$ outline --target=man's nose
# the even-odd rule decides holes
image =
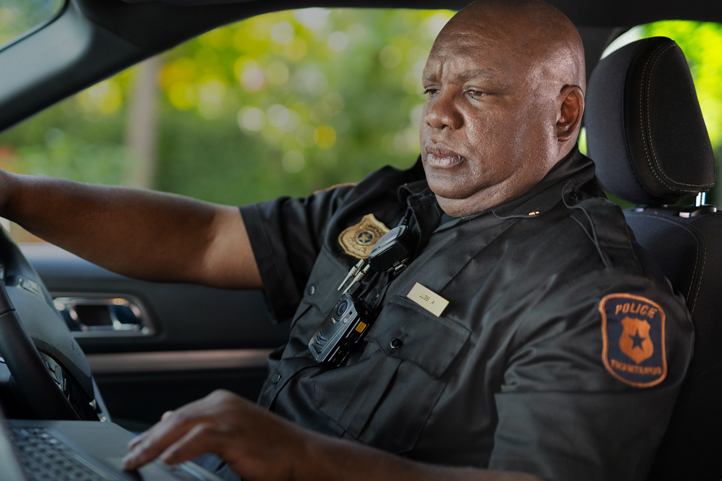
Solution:
[[[425,114],[424,121],[430,126],[436,129],[442,129],[446,128],[457,129],[461,127],[463,120],[461,115],[455,103],[456,99],[454,93],[449,91],[440,91],[434,100],[432,100]]]

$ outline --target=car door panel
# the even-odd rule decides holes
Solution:
[[[132,429],[140,429],[157,420],[162,413],[203,396],[215,389],[225,388],[255,401],[266,374],[265,358],[269,352],[287,340],[288,326],[272,324],[262,292],[221,289],[189,284],[147,282],[129,278],[113,273],[54,246],[46,244],[22,244],[22,251],[38,272],[61,309],[60,298],[76,302],[75,317],[89,326],[86,331],[75,332],[75,337],[87,355],[93,373],[113,419]],[[145,325],[116,331],[117,318],[107,322],[93,320],[109,309],[124,302],[130,303]]]

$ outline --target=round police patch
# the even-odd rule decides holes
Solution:
[[[619,380],[636,387],[651,387],[663,381],[667,374],[667,369],[664,332],[665,328],[665,313],[659,305],[646,298],[629,294],[618,293],[608,295],[601,300],[599,308],[602,318],[603,362],[607,370]]]

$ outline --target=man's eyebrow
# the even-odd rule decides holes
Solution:
[[[432,72],[423,72],[422,77],[422,81],[430,81],[434,82],[439,80],[436,74]]]

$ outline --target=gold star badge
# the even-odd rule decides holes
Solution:
[[[359,223],[344,230],[339,236],[338,241],[345,253],[359,259],[366,259],[374,246],[379,239],[390,230],[381,222],[375,218],[373,214],[368,214],[363,217]]]

